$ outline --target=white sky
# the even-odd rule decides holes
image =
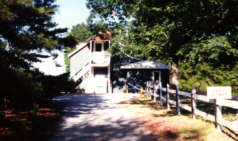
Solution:
[[[58,11],[54,17],[55,22],[58,23],[58,27],[65,28],[69,28],[68,31],[73,27],[71,26],[84,22],[86,23],[86,21],[89,15],[89,11],[86,7],[86,0],[57,0],[56,3],[59,6]],[[58,56],[54,61],[52,57],[50,57],[46,59],[42,59],[42,62],[40,63],[35,63],[34,66],[36,66],[41,71],[48,75],[57,75],[61,74],[65,72],[65,68],[64,57],[63,51],[53,51],[55,52],[59,55]],[[63,67],[56,67],[55,62],[56,62],[62,66]],[[42,53],[45,54],[47,53]]]

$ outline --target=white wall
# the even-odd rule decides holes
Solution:
[[[85,47],[70,58],[70,76],[75,79],[75,78],[77,74],[80,70],[80,69],[84,68],[84,67],[88,62],[89,64],[90,58],[90,51],[88,46]],[[77,77],[76,79],[78,79]]]

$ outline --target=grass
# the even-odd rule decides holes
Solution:
[[[233,121],[238,119],[238,109],[235,109],[227,107],[222,107],[222,115],[223,119],[230,121]],[[207,103],[202,101],[197,100],[196,104],[197,108],[197,109],[210,114],[213,115],[214,115],[214,110],[215,112],[214,106],[215,105],[211,103]],[[181,96],[180,97],[180,102],[183,104],[187,104],[187,105],[191,106],[191,99],[187,97]],[[170,99],[176,101],[175,96],[171,95],[170,94]]]
[[[216,139],[216,141],[226,141],[233,140],[217,130],[212,122],[204,120],[200,117],[195,120],[192,119],[191,113],[187,112],[183,110],[181,111],[183,115],[176,115],[175,108],[174,106],[170,111],[169,111],[164,108],[166,107],[160,107],[158,103],[156,103],[149,99],[145,97],[141,97],[143,98],[136,98],[132,100],[129,104],[133,106],[134,105],[143,105],[147,107],[145,108],[144,108],[140,106],[137,111],[142,114],[146,114],[145,115],[148,120],[148,116],[151,115],[152,117],[148,124],[146,122],[146,125],[151,132],[155,135],[161,137],[165,140],[173,140],[198,141],[196,140],[203,141],[208,141]],[[136,111],[134,107],[133,109],[135,111]],[[150,109],[150,111],[147,110]]]

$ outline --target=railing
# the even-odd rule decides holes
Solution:
[[[164,106],[164,101],[165,101],[167,109],[169,110],[170,108],[170,104],[175,105],[176,105],[176,112],[177,114],[181,114],[180,110],[181,108],[187,111],[192,112],[192,116],[195,120],[197,115],[198,115],[208,120],[215,122],[215,124],[218,130],[222,130],[222,126],[228,127],[227,128],[236,132],[238,131],[238,122],[235,123],[224,119],[222,117],[222,106],[229,107],[234,109],[238,109],[238,101],[229,100],[221,99],[210,99],[206,96],[197,94],[195,89],[191,89],[191,93],[183,91],[180,91],[176,86],[175,90],[169,88],[168,84],[166,88],[161,87],[163,88],[159,88],[153,92],[152,90],[151,92],[151,88],[147,88],[148,90],[147,96],[154,99],[155,103],[156,102],[158,97],[159,99],[161,107],[163,104]],[[197,100],[212,104],[214,104],[214,115],[209,114],[198,109],[197,108]],[[191,100],[191,106],[184,104],[183,105],[180,101],[180,96],[184,96],[190,98]],[[175,101],[171,100],[170,97],[171,94],[175,96]],[[155,92],[159,90],[159,95]],[[166,97],[162,96],[166,93]]]
[[[103,52],[96,52],[92,53],[91,59],[94,65],[95,64],[107,64],[107,66],[110,62],[111,54],[109,52],[105,51]]]
[[[80,78],[86,73],[87,73],[87,72],[90,68],[90,64],[88,63],[86,63],[79,71],[75,73],[72,77],[74,80],[78,80]]]

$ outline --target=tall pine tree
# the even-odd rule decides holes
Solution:
[[[74,40],[71,40],[70,37],[66,38],[62,36],[62,33],[66,32],[66,29],[56,28],[56,23],[52,19],[53,15],[57,9],[57,7],[54,2],[56,0],[1,0],[0,3],[0,74],[1,82],[0,89],[1,93],[0,96],[7,98],[11,100],[24,100],[32,100],[33,95],[39,95],[43,91],[40,82],[34,80],[34,75],[41,74],[32,65],[33,62],[38,62],[40,58],[44,58],[48,56],[41,55],[41,51],[47,51],[49,52],[54,49],[63,49],[65,45],[74,44]]]

